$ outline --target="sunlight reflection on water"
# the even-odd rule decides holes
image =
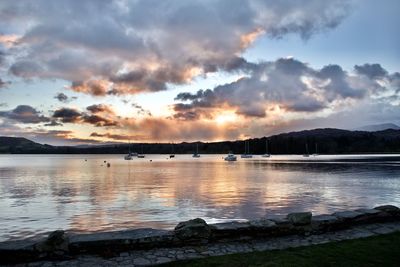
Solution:
[[[304,161],[301,156],[273,156],[270,160],[256,156],[252,159],[240,159],[236,162],[224,162],[221,155],[204,155],[196,160],[189,155],[177,155],[175,159],[166,159],[166,155],[149,155],[145,159],[123,160],[123,155],[0,155],[0,241],[36,236],[57,229],[64,229],[75,232],[90,232],[104,230],[114,230],[138,227],[172,228],[180,221],[202,216],[209,223],[235,219],[250,219],[272,214],[284,214],[294,211],[310,210],[317,214],[350,208],[371,207],[382,204],[400,204],[400,162],[386,156],[383,161],[357,162],[351,161],[368,156],[321,156]],[[107,168],[104,160],[111,163],[111,167]],[[324,162],[314,162],[315,158]]]

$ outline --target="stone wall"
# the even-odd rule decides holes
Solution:
[[[377,207],[373,209],[362,209],[351,211],[336,212],[332,214],[312,216],[311,212],[292,213],[285,216],[270,218],[264,218],[242,222],[231,222],[212,224],[207,224],[204,220],[199,218],[179,223],[173,231],[150,229],[139,229],[123,231],[88,234],[70,235],[61,230],[50,233],[46,240],[32,241],[27,240],[6,242],[0,243],[0,264],[35,261],[46,259],[62,260],[70,258],[80,254],[96,254],[110,257],[124,251],[143,250],[158,248],[179,247],[192,245],[254,239],[265,239],[288,235],[316,235],[332,231],[349,228],[356,225],[383,222],[400,221],[400,210],[397,206],[387,205]]]

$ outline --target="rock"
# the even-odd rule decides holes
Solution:
[[[298,213],[291,213],[287,215],[287,219],[294,225],[296,226],[299,225],[307,225],[311,223],[312,213],[310,212],[300,212]]]
[[[258,228],[262,229],[274,227],[276,226],[276,223],[274,221],[263,218],[262,219],[249,221],[250,226],[251,226],[258,229]]]
[[[340,219],[346,220],[350,220],[355,219],[363,214],[361,212],[353,211],[343,211],[341,212],[336,212],[332,214],[334,216]]]
[[[389,213],[393,215],[400,215],[400,209],[397,207],[393,205],[382,205],[384,206],[380,206],[373,208],[376,210],[384,211],[385,212]]]
[[[369,214],[370,215],[375,215],[380,213],[381,211],[377,209],[358,209],[354,211],[361,213],[365,215]]]
[[[197,218],[192,220],[181,222],[176,226],[174,230],[174,234],[180,239],[182,240],[199,239],[209,239],[211,236],[211,229],[209,225],[202,219],[201,218]]]
[[[233,222],[218,223],[210,225],[211,229],[212,229],[213,237],[217,238],[236,238],[248,236],[252,232],[252,228],[248,222],[244,222],[232,221]]]
[[[140,258],[134,258],[133,260],[133,264],[138,266],[142,266],[151,265],[151,261],[149,261],[149,260],[142,257],[138,257]]]
[[[313,216],[312,218],[312,222],[327,223],[334,223],[338,221],[338,218],[334,216],[330,215],[316,215],[318,216]]]
[[[48,236],[46,240],[35,244],[35,249],[40,252],[45,252],[59,256],[64,254],[64,252],[68,252],[69,250],[69,239],[68,237],[63,230],[56,230],[58,231],[51,232]]]
[[[321,231],[328,231],[333,229],[337,227],[341,220],[336,217],[331,215],[318,215],[316,216],[312,216],[311,222],[312,228],[313,230],[318,232]]]

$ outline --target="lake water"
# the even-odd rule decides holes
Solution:
[[[200,217],[211,223],[234,219],[238,220],[257,218],[274,214],[284,214],[295,211],[311,211],[317,215],[338,210],[373,207],[377,205],[388,204],[400,205],[400,156],[321,156],[305,158],[301,156],[273,156],[268,159],[257,156],[251,159],[240,159],[236,162],[224,162],[221,155],[204,155],[200,158],[193,158],[189,155],[178,155],[173,159],[167,159],[167,155],[148,155],[145,159],[123,160],[123,155],[0,155],[0,241],[34,237],[56,229],[63,229],[73,232],[89,232],[144,227],[172,229],[179,221]],[[112,164],[108,169],[104,160]]]

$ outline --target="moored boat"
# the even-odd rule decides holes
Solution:
[[[226,161],[236,161],[237,159],[237,157],[233,154],[231,152],[223,159]]]

